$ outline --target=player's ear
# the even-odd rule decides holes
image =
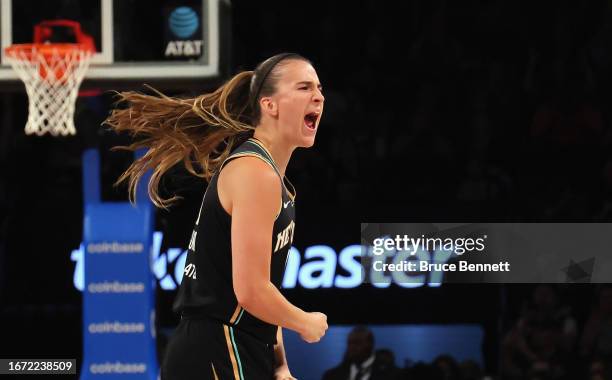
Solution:
[[[266,113],[270,116],[275,117],[278,115],[278,105],[276,101],[271,97],[262,97],[260,100],[260,108],[262,113]]]

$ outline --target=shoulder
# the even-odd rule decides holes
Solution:
[[[271,166],[264,160],[255,156],[244,156],[233,159],[225,165],[219,176],[219,187],[229,198],[231,204],[257,201],[263,207],[269,207],[270,204],[275,211],[281,192],[281,187],[280,178]]]
[[[226,164],[220,174],[233,183],[247,183],[260,184],[264,186],[273,184],[277,186],[280,180],[277,174],[267,161],[256,156],[252,156],[248,156],[236,157]]]

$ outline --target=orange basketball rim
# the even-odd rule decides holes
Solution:
[[[91,58],[96,51],[93,38],[82,31],[80,23],[70,20],[54,20],[43,22],[35,26],[33,43],[11,45],[5,49],[7,59],[19,77],[25,84],[29,99],[29,115],[25,133],[42,135],[46,133],[66,135],[76,133],[73,120],[74,108],[79,86],[83,79]],[[76,42],[72,43],[63,42],[59,43],[52,43],[46,42],[52,37],[54,28],[67,28],[74,35]]]

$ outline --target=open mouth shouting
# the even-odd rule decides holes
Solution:
[[[314,131],[317,127],[317,122],[320,116],[320,112],[311,112],[307,114],[306,114],[304,118],[304,123],[306,127],[310,130]]]

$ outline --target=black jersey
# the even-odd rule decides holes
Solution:
[[[277,288],[281,286],[288,254],[293,239],[295,214],[294,208],[295,192],[292,185],[282,177],[270,154],[262,143],[258,140],[251,138],[233,150],[217,172],[212,177],[204,196],[190,242],[182,280],[174,306],[174,311],[189,317],[200,316],[218,320],[223,323],[251,334],[268,344],[275,344],[277,327],[260,320],[243,309],[238,303],[233,289],[231,243],[231,217],[222,206],[219,199],[217,184],[219,173],[229,161],[247,156],[260,158],[271,166],[279,176],[281,188],[280,211],[273,225],[270,280]]]

